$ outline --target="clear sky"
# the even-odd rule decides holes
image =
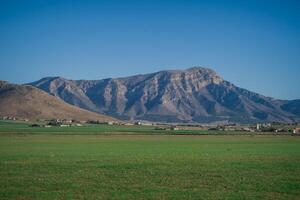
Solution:
[[[62,0],[52,1],[43,0],[37,1],[24,0],[20,1],[8,0],[0,0],[0,79],[16,83],[24,83],[34,81],[47,76],[61,76],[72,79],[99,79],[111,77],[118,77],[152,72],[168,69],[183,69],[197,65],[209,67],[215,70],[225,79],[241,87],[272,97],[284,99],[300,99],[300,0],[259,0],[224,1],[160,0],[118,1],[112,0],[102,1],[74,0],[66,1]]]

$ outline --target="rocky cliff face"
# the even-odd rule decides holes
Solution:
[[[296,103],[286,106],[291,102],[273,99],[235,86],[229,82],[224,80],[211,69],[200,67],[195,67],[185,70],[180,70],[162,71],[150,74],[133,76],[129,77],[87,81],[88,80],[69,80],[59,77],[44,78],[30,84],[60,98],[69,103],[89,110],[107,114],[122,118],[141,119],[153,121],[180,122],[239,122],[244,123],[262,121],[279,121],[292,122],[299,119],[299,113],[290,111],[295,109]]]

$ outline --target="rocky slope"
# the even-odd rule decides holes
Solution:
[[[224,80],[211,69],[200,67],[195,67],[185,70],[178,70],[162,71],[150,74],[133,76],[122,78],[112,78],[100,80],[68,80],[61,77],[52,77],[44,78],[30,84],[56,96],[69,103],[88,110],[111,115],[119,118],[136,119],[141,119],[153,121],[178,122],[233,122],[248,123],[262,121],[277,121],[292,122],[299,119],[299,102],[294,103],[273,99],[238,87]]]
[[[0,117],[7,116],[33,120],[40,119],[64,119],[87,120],[91,120],[110,121],[114,120],[113,118],[92,112],[82,109],[72,105],[68,104],[60,99],[32,86],[11,84],[4,81],[0,81]]]

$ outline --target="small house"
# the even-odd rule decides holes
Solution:
[[[298,127],[293,130],[293,135],[300,135],[300,127]]]
[[[49,121],[48,125],[53,126],[58,126],[62,125],[62,121],[59,119],[53,119]]]
[[[136,124],[134,125],[142,125],[142,122],[138,121],[134,123]]]
[[[60,127],[69,127],[71,125],[65,124],[61,124]]]
[[[135,124],[131,123],[124,123],[125,126],[133,126]]]

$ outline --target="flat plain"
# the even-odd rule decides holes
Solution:
[[[149,131],[150,127],[127,127],[123,129],[119,127],[110,127],[102,125],[85,127],[72,127],[32,128],[25,124],[2,122],[0,124],[0,199],[300,199],[300,137],[284,135],[226,135],[216,134],[212,135],[202,134],[191,135],[187,134],[179,135]]]

